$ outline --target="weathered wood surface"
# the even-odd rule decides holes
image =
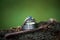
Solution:
[[[9,32],[6,31],[0,32],[0,40],[60,40],[60,22],[49,23],[45,22],[40,22],[39,24],[38,22],[37,28],[36,28],[32,30],[23,30],[16,32],[11,32],[7,31]]]

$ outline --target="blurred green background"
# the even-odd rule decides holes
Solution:
[[[0,3],[1,4],[1,8],[0,9],[1,9],[0,18],[0,29],[9,29],[10,27],[14,27],[21,26],[23,24],[24,20],[27,16],[31,16],[36,19],[37,22],[44,21],[48,20],[50,18],[54,18],[60,21],[60,7],[59,0],[1,0]]]

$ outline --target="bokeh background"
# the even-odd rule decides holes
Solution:
[[[0,4],[1,8],[0,9],[1,9],[0,18],[0,29],[9,29],[11,27],[15,27],[20,26],[24,23],[24,19],[28,16],[31,16],[36,19],[36,22],[45,21],[46,21],[50,18],[54,18],[60,21],[60,4],[59,0],[1,0],[0,2],[1,6]]]

